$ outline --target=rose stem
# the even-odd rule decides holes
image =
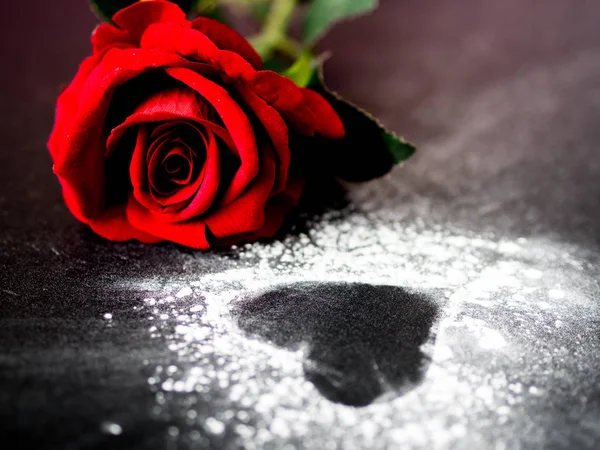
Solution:
[[[295,42],[287,38],[287,29],[297,4],[297,0],[272,0],[272,4],[263,26],[262,31],[258,34],[250,39],[250,41],[256,50],[264,60],[268,59],[272,54],[274,50],[280,50],[289,55],[291,53],[297,53],[298,47]]]

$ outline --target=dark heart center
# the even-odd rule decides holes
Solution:
[[[292,349],[305,348],[306,359],[303,364],[306,378],[327,398],[332,401],[354,406],[367,406],[386,391],[401,395],[414,387],[423,379],[429,359],[420,348],[429,339],[438,311],[438,305],[429,297],[397,287],[346,283],[300,283],[279,287],[255,297],[241,299],[234,310],[240,328],[252,334],[258,335],[277,345]]]

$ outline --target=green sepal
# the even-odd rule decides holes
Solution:
[[[378,0],[312,0],[304,20],[303,29],[303,41],[305,45],[312,45],[324,35],[330,27],[337,22],[357,17],[373,11],[378,7]]]
[[[311,51],[305,50],[293,64],[293,65],[281,73],[284,76],[291,79],[298,87],[307,87],[313,79],[315,73],[320,66],[321,62],[314,55]]]

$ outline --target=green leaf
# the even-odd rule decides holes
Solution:
[[[303,28],[303,40],[305,44],[312,45],[323,36],[328,29],[338,21],[347,20],[374,11],[378,5],[378,0],[313,0],[306,15]]]
[[[90,0],[94,8],[101,17],[105,20],[110,21],[114,14],[120,10],[137,2],[139,0]],[[197,4],[204,0],[171,0],[172,2],[177,4],[187,13],[191,11]]]
[[[396,165],[411,157],[416,149],[402,138],[384,128],[382,124],[367,112],[344,100],[336,93],[326,88],[321,70],[317,70],[308,86],[321,93],[330,103],[343,121],[346,131],[346,135],[344,139],[338,141],[332,140],[323,140],[317,143],[301,143],[306,148],[310,147],[325,164],[340,178],[352,182],[368,181],[385,175]]]

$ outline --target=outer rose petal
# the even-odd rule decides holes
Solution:
[[[128,7],[122,9],[113,16],[113,21],[115,25],[104,23],[97,27],[92,36],[92,44],[95,53],[111,47],[138,46],[143,33],[151,24],[158,23],[176,23],[185,26],[189,26],[184,13],[176,4],[167,1],[157,0],[150,1],[142,1],[135,3]]]
[[[158,23],[150,25],[144,32],[140,42],[140,47],[144,49],[157,49],[169,53],[177,54],[199,62],[211,62],[218,58],[219,49],[207,36],[196,30],[192,29],[184,29],[179,26],[167,23]]]
[[[343,123],[338,115],[331,105],[318,93],[307,88],[301,88],[303,99],[299,107],[293,110],[285,111],[285,117],[292,127],[303,134],[312,136],[316,133],[328,139],[342,139],[345,135],[345,129]]]
[[[104,198],[105,190],[105,147],[104,122],[114,88],[152,67],[175,66],[182,62],[181,58],[175,55],[145,51],[111,49],[102,58],[98,66],[91,70],[88,77],[79,85],[77,90],[60,97],[57,112],[55,129],[62,134],[50,140],[51,153],[54,160],[54,169],[64,189],[70,192],[70,200],[67,204],[72,212],[79,220],[86,222],[103,214],[105,210]],[[132,57],[134,51],[136,56]]]
[[[134,227],[148,232],[160,239],[171,241],[189,247],[199,249],[208,249],[209,245],[206,239],[205,225],[201,220],[176,223],[171,223],[156,221],[152,213],[142,206],[131,196],[126,207],[127,219]]]
[[[200,17],[192,21],[192,28],[199,31],[211,39],[217,46],[220,50],[229,50],[239,54],[257,70],[261,69],[263,63],[261,57],[244,37],[232,29],[220,22],[206,17]]]
[[[254,79],[257,73],[251,65],[243,58],[238,54],[234,52],[226,50],[220,50],[216,58],[213,59],[212,64],[220,70],[223,81],[230,84],[235,81],[240,80],[247,82]]]
[[[241,242],[251,242],[263,238],[271,238],[278,232],[286,216],[292,209],[298,205],[305,182],[305,180],[300,178],[295,177],[290,179],[288,186],[285,191],[271,198],[268,202],[265,209],[265,220],[263,226],[259,229],[255,231],[234,236],[230,238],[221,239],[214,242],[209,242],[209,244],[220,245],[230,245],[237,244]]]
[[[256,94],[262,98],[270,105],[281,111],[285,111],[292,110],[300,105],[303,99],[302,92],[294,82],[287,78],[271,71],[259,71],[256,75],[252,83],[252,88]]]
[[[343,123],[335,110],[319,93],[307,88],[302,88],[303,97],[309,109],[314,113],[316,118],[315,131],[322,136],[329,139],[342,139],[345,135],[345,129]]]
[[[256,76],[256,71],[249,62],[237,53],[227,50],[220,50],[211,39],[196,29],[185,29],[169,23],[158,23],[150,26],[143,35],[140,46],[145,49],[159,49],[165,52],[177,54],[202,63],[208,63],[217,69],[223,80],[227,82],[233,80],[242,79],[248,82],[252,82]]]
[[[273,195],[281,192],[287,183],[289,169],[291,157],[288,141],[288,131],[287,126],[278,112],[255,94],[250,89],[240,84],[237,89],[243,99],[261,122],[270,138],[279,159],[279,164],[276,183],[273,190]]]
[[[82,62],[76,75],[66,89],[62,92],[57,101],[55,125],[50,136],[48,144],[51,156],[55,159],[60,150],[64,136],[64,128],[71,123],[65,118],[72,117],[76,112],[79,105],[80,96],[79,92],[90,74],[98,65],[102,60],[104,54],[97,54],[87,58]]]
[[[127,220],[125,212],[125,204],[112,209],[110,214],[105,215],[101,218],[90,221],[89,225],[94,232],[108,240],[117,241],[125,241],[133,239],[146,243],[154,243],[162,241],[153,234],[148,234],[133,227]]]
[[[228,129],[239,152],[241,164],[220,204],[226,205],[237,199],[257,174],[259,169],[259,161],[254,132],[246,115],[225,89],[213,82],[198,74],[187,69],[175,68],[166,70],[168,74],[195,90],[201,95],[214,107]]]

